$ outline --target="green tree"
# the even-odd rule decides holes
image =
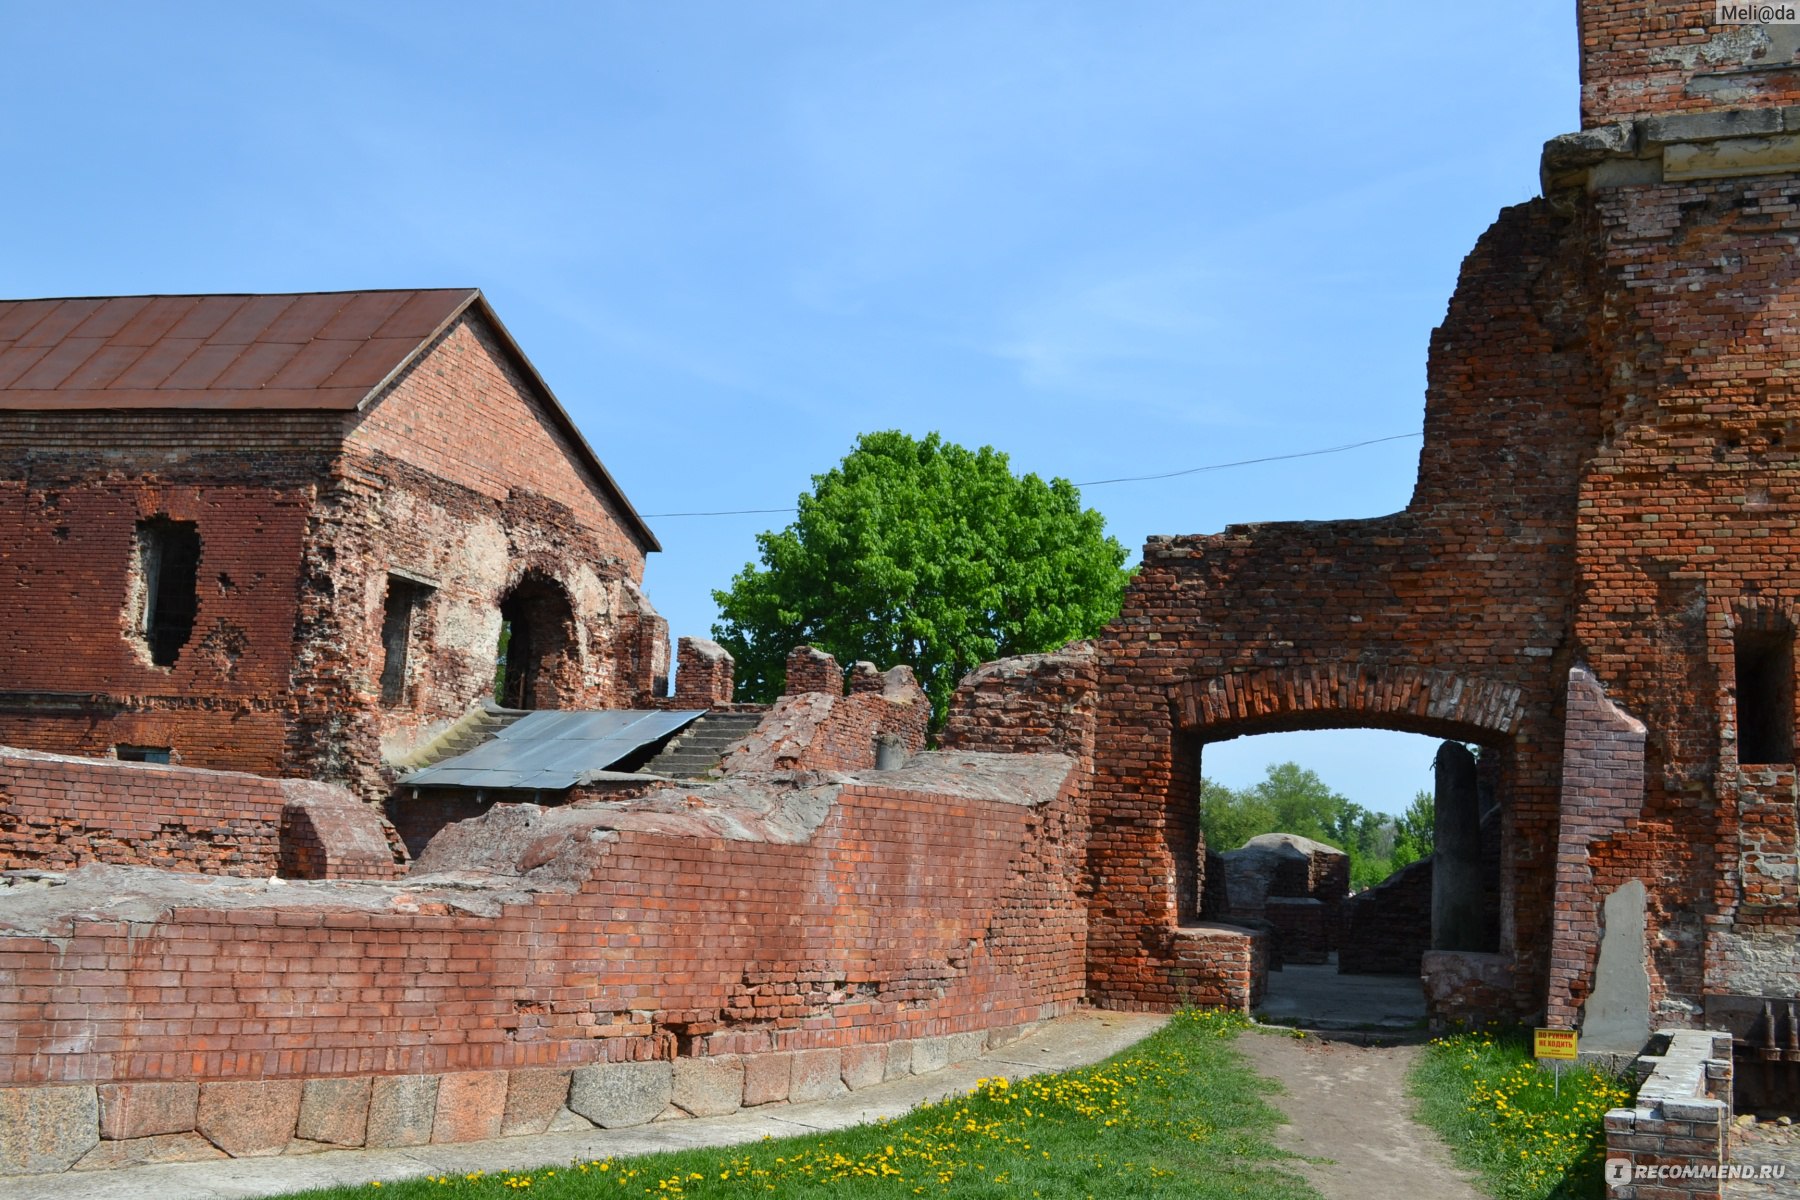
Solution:
[[[1004,656],[1053,650],[1074,639],[1092,636],[1118,612],[1128,574],[1124,546],[1104,533],[1104,517],[1081,506],[1078,490],[1066,480],[1013,475],[1005,455],[987,446],[973,452],[933,434],[919,440],[897,430],[864,434],[838,467],[813,478],[813,490],[800,496],[797,517],[787,528],[758,535],[761,565],[749,564],[715,598],[723,618],[713,636],[736,657],[738,699],[765,702],[778,697],[785,683],[785,656],[796,645],[811,644],[840,660],[911,665],[931,699],[937,724],[960,677],[979,663]]]
[[[1393,864],[1396,870],[1431,854],[1433,849],[1435,814],[1435,797],[1431,791],[1419,790],[1404,814],[1398,819],[1393,854]]]
[[[1238,848],[1251,838],[1269,832],[1292,833],[1343,849],[1350,857],[1351,886],[1358,891],[1373,886],[1420,855],[1413,850],[1423,821],[1423,853],[1430,853],[1430,823],[1434,809],[1430,792],[1419,793],[1408,812],[1398,820],[1365,808],[1334,791],[1313,771],[1290,762],[1269,765],[1264,779],[1248,788],[1235,790],[1209,780],[1202,780],[1199,821],[1209,849],[1222,852]]]

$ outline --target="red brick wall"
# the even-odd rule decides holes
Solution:
[[[1081,945],[1064,934],[1081,923],[1074,850],[1058,841],[1073,794],[1067,779],[1058,798],[1033,805],[953,798],[912,787],[848,787],[807,844],[776,844],[620,830],[598,848],[598,864],[577,892],[540,893],[489,918],[452,912],[431,898],[427,884],[372,912],[304,903],[303,883],[283,887],[281,906],[178,907],[150,927],[79,918],[45,936],[0,937],[0,1011],[8,1012],[11,1037],[0,1044],[0,1086],[76,1080],[218,1079],[431,1072],[667,1057],[687,1040],[693,1053],[751,1052],[866,1043],[1014,1025],[1067,1011],[1082,995]],[[83,1053],[66,1051],[79,1029]]]
[[[1194,823],[1201,745],[1242,733],[1339,726],[1385,727],[1482,742],[1498,757],[1510,886],[1502,902],[1505,936],[1527,959],[1525,972],[1542,981],[1550,924],[1551,863],[1537,848],[1551,843],[1557,823],[1561,687],[1573,579],[1576,493],[1583,451],[1598,436],[1598,413],[1570,399],[1597,391],[1592,364],[1578,339],[1589,300],[1579,233],[1542,202],[1507,210],[1468,258],[1445,324],[1433,335],[1420,479],[1406,512],[1371,520],[1237,526],[1215,536],[1152,539],[1119,618],[1101,638],[1101,701],[1095,775],[1090,995],[1097,1002],[1179,1003],[1171,977],[1174,929],[1197,908],[1203,847]]]
[[[836,683],[837,691],[819,690],[791,691],[769,709],[756,729],[727,753],[721,763],[724,773],[806,770],[833,771],[863,771],[876,765],[878,739],[894,737],[909,754],[924,750],[930,714],[930,702],[907,667],[897,667],[887,672],[883,690],[843,694],[843,676],[833,668],[827,673]],[[791,666],[801,651],[788,658]]]
[[[1770,42],[1756,27],[1716,24],[1714,0],[1584,0],[1579,4],[1583,127],[1637,115],[1694,111],[1716,108],[1792,104],[1800,95],[1800,72],[1794,69],[1792,51]]]
[[[1429,856],[1400,869],[1379,884],[1348,898],[1342,905],[1341,930],[1338,946],[1340,972],[1347,974],[1418,974],[1422,956],[1431,946],[1432,864]]]
[[[287,797],[283,780],[158,765],[76,759],[0,747],[0,871],[29,868],[60,870],[96,862],[245,877],[267,877],[278,873],[280,816]]]
[[[8,665],[0,691],[0,742],[74,754],[108,754],[119,744],[173,747],[177,763],[275,774],[283,762],[301,544],[314,481],[322,474],[333,435],[331,419],[313,414],[135,413],[127,423],[110,414],[4,412],[0,418],[0,566],[9,617],[0,624],[0,657]],[[196,523],[202,540],[194,631],[171,668],[151,665],[128,601],[136,556],[136,522],[159,514]]]
[[[294,687],[301,709],[290,757],[313,774],[344,781],[371,800],[385,793],[390,781],[377,769],[384,755],[398,757],[425,743],[493,691],[502,602],[524,579],[541,581],[559,591],[573,614],[573,626],[558,633],[567,650],[556,676],[556,707],[631,707],[666,691],[669,661],[666,624],[639,590],[646,555],[613,504],[577,470],[568,438],[555,428],[485,321],[471,314],[453,325],[348,429],[346,451],[309,528],[300,627],[307,647],[296,664]],[[382,628],[390,571],[430,586],[416,611],[403,701],[390,707],[381,704]]]

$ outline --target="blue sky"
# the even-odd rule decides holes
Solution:
[[[1578,125],[1574,3],[1226,6],[1210,3],[672,3],[4,5],[6,35],[2,295],[19,296],[479,285],[644,514],[787,506],[865,430],[894,427],[1007,450],[1016,468],[1083,482],[1312,449],[1420,429],[1427,334],[1442,317],[1460,260],[1501,207],[1533,196],[1541,142]],[[1209,532],[1236,521],[1380,515],[1407,503],[1419,446],[1410,438],[1343,454],[1084,491],[1134,555],[1147,534]],[[1298,757],[1363,804],[1395,810],[1428,781],[1429,744],[1395,735],[1346,734],[1231,742],[1208,750],[1206,773],[1239,786],[1272,758]],[[666,549],[648,569],[648,589],[677,634],[709,631],[714,590],[750,560],[773,516],[650,519]]]

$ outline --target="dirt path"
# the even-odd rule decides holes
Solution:
[[[1417,1046],[1369,1047],[1251,1032],[1240,1035],[1237,1044],[1260,1074],[1280,1080],[1287,1092],[1270,1100],[1287,1115],[1288,1122],[1275,1137],[1281,1147],[1324,1162],[1295,1165],[1329,1200],[1482,1200],[1482,1195],[1452,1163],[1449,1154],[1433,1132],[1412,1118],[1412,1102],[1406,1092],[1406,1073],[1419,1051]]]

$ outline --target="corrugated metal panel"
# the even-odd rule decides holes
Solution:
[[[602,772],[646,746],[662,740],[704,714],[704,710],[679,712],[624,710],[599,711],[539,711],[522,718],[479,747],[405,777],[405,786],[554,790],[566,790],[593,773]]]

